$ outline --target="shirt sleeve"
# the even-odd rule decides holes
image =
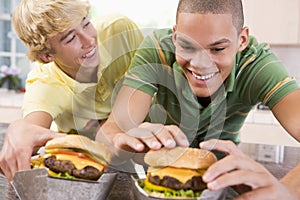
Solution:
[[[61,85],[45,83],[37,80],[31,83],[26,83],[26,91],[24,97],[23,108],[22,106],[23,113],[23,117],[33,112],[38,111],[43,111],[49,113],[54,120],[59,114],[68,109],[68,108],[71,103],[70,93],[69,91],[70,89]]]
[[[238,89],[237,91],[244,102],[248,102],[249,104],[254,105],[260,101],[271,109],[285,96],[299,87],[295,79],[289,75],[287,71],[284,66],[274,53],[271,52],[269,48],[262,48],[254,54],[247,60],[252,60],[251,62],[240,70],[237,76],[238,83],[236,84]]]

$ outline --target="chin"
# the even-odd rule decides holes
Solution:
[[[192,88],[193,94],[197,97],[201,97],[206,98],[204,97],[209,97],[214,93],[212,93],[208,90],[206,89],[208,88],[202,89],[196,88]]]

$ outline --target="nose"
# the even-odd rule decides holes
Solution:
[[[213,63],[211,59],[209,54],[205,50],[202,50],[195,52],[193,56],[190,58],[190,62],[191,66],[192,66],[196,69],[198,69],[200,70],[204,68],[208,68],[213,65],[211,64]]]
[[[91,47],[94,43],[94,38],[90,35],[87,33],[84,32],[80,34],[80,38],[82,45],[82,47],[83,49]]]

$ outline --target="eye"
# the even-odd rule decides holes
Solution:
[[[211,51],[216,52],[220,52],[226,49],[223,47],[221,48],[215,48],[211,49]]]
[[[191,46],[187,45],[180,45],[180,47],[181,49],[189,51],[193,51],[195,48]]]
[[[90,25],[90,21],[86,22],[88,23],[85,23],[83,27],[85,28],[89,26]]]
[[[74,35],[68,40],[67,40],[66,44],[68,44],[72,42],[75,38],[75,35]]]

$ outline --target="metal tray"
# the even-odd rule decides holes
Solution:
[[[151,196],[146,192],[139,186],[138,181],[143,181],[143,179],[140,179],[133,176],[130,177],[132,178],[133,192],[136,200],[173,200],[178,198],[165,198],[155,197]],[[204,190],[199,198],[179,198],[177,199],[192,200],[224,200],[226,197],[226,189],[222,190],[214,191],[207,190]]]
[[[72,180],[48,177],[48,173],[46,168],[42,168],[40,169],[36,169],[25,171],[21,171],[16,173],[13,179],[12,184],[17,195],[19,199],[23,200],[32,199],[54,199],[67,200],[71,199],[90,200],[104,200],[108,195],[113,185],[117,175],[117,173],[105,173],[96,181]]]

